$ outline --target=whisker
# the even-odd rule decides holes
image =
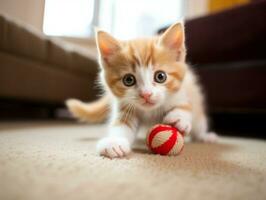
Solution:
[[[127,104],[126,106],[126,110],[122,117],[122,121],[124,121],[125,122],[127,118],[128,113],[130,109],[130,104]]]

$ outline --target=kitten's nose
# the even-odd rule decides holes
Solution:
[[[152,96],[152,92],[148,92],[147,91],[143,92],[140,92],[139,96],[144,99],[147,100]]]

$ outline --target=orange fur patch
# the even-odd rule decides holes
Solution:
[[[192,107],[191,104],[182,104],[178,105],[174,107],[167,111],[169,112],[174,111],[172,110],[179,109],[188,111],[192,111]]]
[[[110,57],[107,62],[103,62],[106,73],[105,77],[109,86],[115,95],[119,97],[123,96],[128,88],[123,85],[122,80],[124,73],[134,73],[137,67],[147,67],[152,64],[154,71],[161,70],[165,71],[169,78],[164,84],[170,92],[174,92],[178,90],[181,82],[185,74],[185,64],[176,61],[176,56],[175,52],[157,45],[157,38],[153,38],[151,39],[141,39],[121,42],[122,47],[121,51]]]

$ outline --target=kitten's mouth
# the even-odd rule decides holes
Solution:
[[[142,104],[142,105],[147,106],[154,106],[155,104],[156,103],[149,100],[147,100],[143,103]]]

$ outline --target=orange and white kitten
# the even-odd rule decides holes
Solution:
[[[193,72],[185,62],[185,54],[186,56],[184,29],[182,23],[176,23],[170,27],[160,36],[148,39],[139,39],[127,41],[121,41],[114,38],[104,31],[97,31],[97,36],[96,40],[99,54],[99,60],[101,68],[100,76],[101,82],[106,92],[104,96],[99,101],[88,104],[75,100],[68,100],[67,105],[71,112],[77,117],[83,120],[91,122],[96,122],[103,121],[110,111],[109,127],[107,136],[99,141],[97,147],[99,154],[110,158],[126,156],[131,150],[131,146],[135,139],[140,126],[145,125],[151,126],[158,123],[172,124],[187,135],[191,132],[192,139],[205,142],[213,142],[216,138],[215,133],[208,133],[208,128],[207,119],[204,107],[204,99],[196,78]]]

